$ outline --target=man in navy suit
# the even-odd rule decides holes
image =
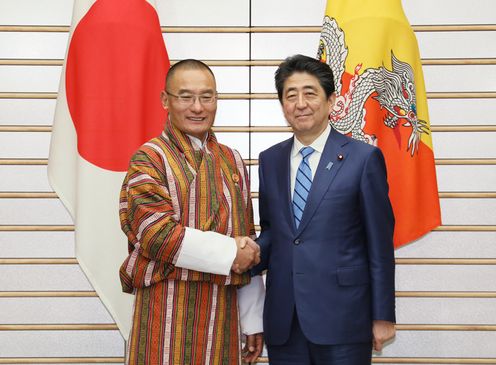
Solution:
[[[308,364],[359,365],[371,364],[372,347],[380,352],[384,342],[394,337],[395,307],[393,234],[394,218],[388,195],[385,163],[381,150],[343,135],[330,127],[328,118],[336,99],[332,70],[327,65],[307,56],[297,55],[284,60],[276,72],[275,79],[278,96],[286,119],[293,129],[294,137],[275,145],[261,153],[259,159],[259,198],[261,234],[258,240],[262,250],[262,260],[253,273],[267,269],[265,306],[264,311],[264,333],[271,365]]]

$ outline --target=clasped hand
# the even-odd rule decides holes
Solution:
[[[236,236],[235,238],[237,249],[236,256],[231,268],[235,273],[240,274],[250,269],[256,265],[260,262],[260,248],[258,244],[253,240],[249,237]]]

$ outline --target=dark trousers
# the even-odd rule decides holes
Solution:
[[[296,313],[293,318],[290,336],[286,344],[274,346],[274,345],[267,346],[270,365],[371,365],[372,345],[370,342],[364,343],[329,345],[320,345],[310,342],[302,332]]]

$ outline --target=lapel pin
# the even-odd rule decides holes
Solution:
[[[331,161],[327,164],[326,169],[329,170],[330,170],[333,164],[333,162]]]
[[[339,160],[337,161],[342,161],[344,157],[343,156],[342,154],[338,154],[337,159]]]

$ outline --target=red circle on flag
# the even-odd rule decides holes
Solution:
[[[164,86],[165,77],[170,65],[155,9],[144,0],[97,0],[75,28],[69,47],[66,66],[66,91],[68,107],[77,133],[77,145],[79,154],[87,161],[104,169],[115,171],[126,171],[130,157],[140,145],[159,134],[163,127],[166,115],[160,101],[160,93]]]

